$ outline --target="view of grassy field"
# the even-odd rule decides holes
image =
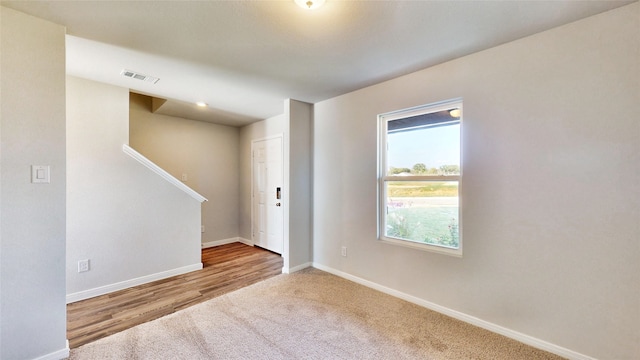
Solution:
[[[446,182],[442,181],[410,181],[394,182],[392,181],[387,184],[388,197],[458,197],[458,181],[453,181]]]
[[[387,220],[387,236],[399,238],[414,241],[457,248],[459,244],[458,223],[458,207],[425,207],[423,208],[411,208],[397,209],[390,211]]]
[[[386,235],[391,237],[420,242],[457,248],[459,246],[458,181],[443,182],[421,181],[413,182],[389,182],[387,186],[388,198],[386,224]]]

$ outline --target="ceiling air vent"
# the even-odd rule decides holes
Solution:
[[[123,69],[121,73],[123,76],[148,82],[155,84],[159,81],[159,78],[154,77],[145,75],[129,70]]]

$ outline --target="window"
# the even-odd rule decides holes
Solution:
[[[461,136],[462,100],[455,100],[379,115],[380,132],[379,151],[379,238],[383,241],[438,252],[461,256],[462,250],[459,197],[461,181]]]

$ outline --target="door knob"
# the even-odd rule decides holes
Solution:
[[[276,203],[275,205],[279,207],[281,206],[281,203]]]

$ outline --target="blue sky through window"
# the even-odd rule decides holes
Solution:
[[[460,124],[444,126],[432,128],[426,128],[389,134],[387,139],[388,145],[388,166],[398,168],[407,168],[411,169],[415,164],[420,163],[425,164],[427,168],[437,168],[443,165],[460,165]]]

